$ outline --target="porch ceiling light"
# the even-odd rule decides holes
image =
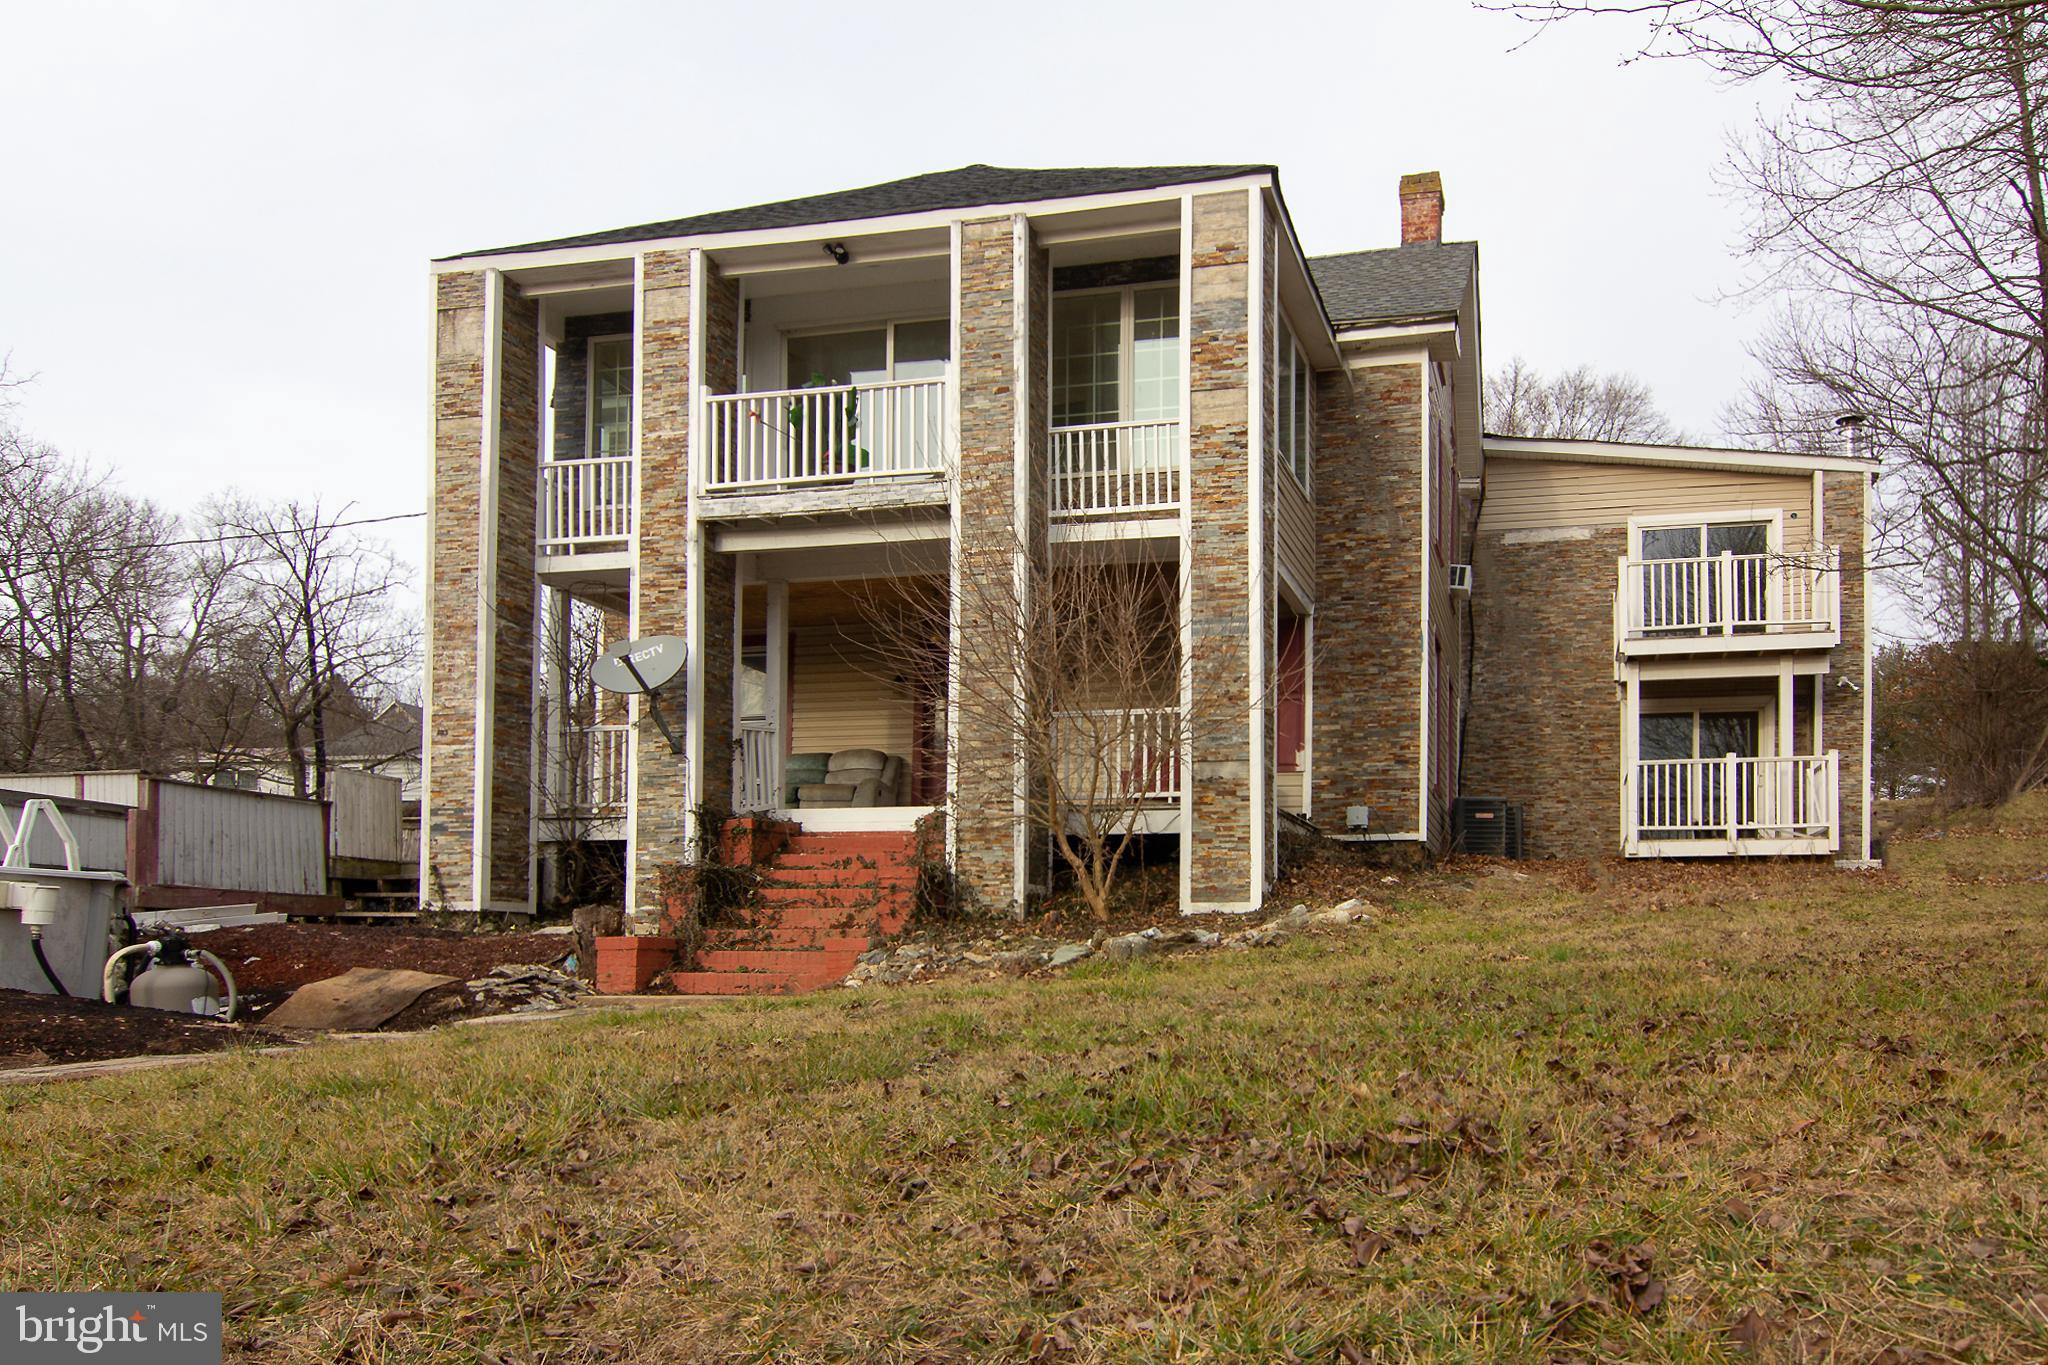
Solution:
[[[823,245],[823,249],[837,264],[842,265],[849,263],[850,254],[843,242],[828,242]]]

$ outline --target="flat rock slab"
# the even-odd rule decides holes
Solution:
[[[388,1021],[430,989],[457,981],[455,977],[402,969],[358,968],[301,987],[265,1018],[266,1026],[339,1031],[369,1031]]]

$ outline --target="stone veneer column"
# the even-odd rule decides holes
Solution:
[[[443,275],[436,288],[434,493],[430,521],[428,769],[422,857],[422,898],[449,909],[529,911],[533,906],[532,819],[537,587],[534,567],[541,365],[538,307],[494,271]]]
[[[643,702],[635,735],[629,926],[635,932],[654,932],[660,925],[660,869],[692,857],[694,807],[700,802],[727,806],[731,799],[730,765],[734,568],[731,556],[712,553],[691,514],[693,294],[702,292],[702,380],[712,392],[735,388],[738,292],[700,252],[651,251],[642,263],[640,311],[640,487],[638,513],[639,556],[633,580],[633,629],[635,636],[676,635],[692,643],[685,682],[663,693],[664,714],[685,742],[685,754],[675,755]],[[693,257],[705,278],[693,279]]]
[[[688,460],[691,294],[689,252],[651,251],[642,260],[639,305],[639,492],[636,522],[639,554],[631,582],[633,635],[687,635],[689,536]],[[663,865],[685,861],[690,834],[687,765],[683,756],[674,755],[644,702],[637,704],[638,725],[633,738],[633,802],[630,814],[628,927],[630,932],[654,932],[660,923],[659,872]],[[673,688],[662,700],[673,727],[680,733],[686,719],[672,702],[678,693]]]
[[[1197,196],[1193,203],[1190,260],[1191,411],[1188,425],[1190,533],[1183,570],[1188,603],[1194,710],[1183,841],[1184,906],[1191,909],[1240,909],[1256,906],[1263,898],[1254,846],[1266,836],[1255,806],[1253,759],[1262,746],[1252,673],[1259,653],[1253,642],[1266,632],[1271,580],[1261,583],[1254,603],[1255,529],[1251,514],[1264,491],[1252,453],[1254,252],[1254,234],[1261,231],[1255,190]]]
[[[1030,241],[1028,224],[1017,216],[965,222],[960,237],[960,353],[957,361],[960,416],[958,539],[953,547],[958,677],[1002,677],[1015,667],[1015,645],[1005,634],[1017,625],[1010,604],[1031,585],[1027,561],[1045,554],[1046,504],[1045,482],[1047,277],[1045,252]],[[971,706],[955,728],[953,774],[948,796],[957,876],[964,895],[987,906],[1019,905],[1029,888],[1031,842],[1016,815],[1018,749],[1010,728],[975,718]],[[1026,534],[1018,535],[1020,510]]]
[[[1866,858],[1865,752],[1866,710],[1871,680],[1866,674],[1867,614],[1865,597],[1867,545],[1867,475],[1859,472],[1827,472],[1823,476],[1821,543],[1839,547],[1841,574],[1841,643],[1831,652],[1822,708],[1821,738],[1816,751],[1839,750],[1840,840],[1839,858]],[[1843,677],[1855,683],[1856,692],[1836,684]]]

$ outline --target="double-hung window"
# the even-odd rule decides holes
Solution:
[[[633,379],[631,338],[625,337],[593,338],[588,345],[589,385],[589,426],[587,454],[594,457],[621,457],[631,455]]]
[[[1276,430],[1281,460],[1305,495],[1311,493],[1312,449],[1312,371],[1289,325],[1282,317],[1277,328],[1275,368]]]
[[[1180,417],[1181,335],[1178,285],[1146,285],[1061,294],[1052,301],[1051,418],[1054,428],[1105,428],[1102,436],[1079,436],[1067,446],[1078,464],[1109,469],[1168,465],[1176,459],[1173,427]]]

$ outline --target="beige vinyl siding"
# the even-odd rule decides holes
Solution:
[[[1315,545],[1316,529],[1313,508],[1290,472],[1281,470],[1275,482],[1279,490],[1277,501],[1277,553],[1282,566],[1305,591],[1313,592],[1316,581]]]
[[[1799,549],[1811,544],[1813,485],[1810,476],[1650,466],[1629,466],[1493,458],[1488,464],[1481,534],[1587,526],[1625,527],[1631,517],[1687,513],[1784,513],[1784,549]]]
[[[1277,802],[1281,810],[1299,814],[1304,813],[1304,774],[1300,771],[1276,773],[1274,781]]]
[[[792,628],[791,669],[791,753],[831,752],[852,748],[872,748],[909,758],[912,739],[912,706],[907,695],[889,681],[888,662],[874,652],[872,629],[859,625]]]

